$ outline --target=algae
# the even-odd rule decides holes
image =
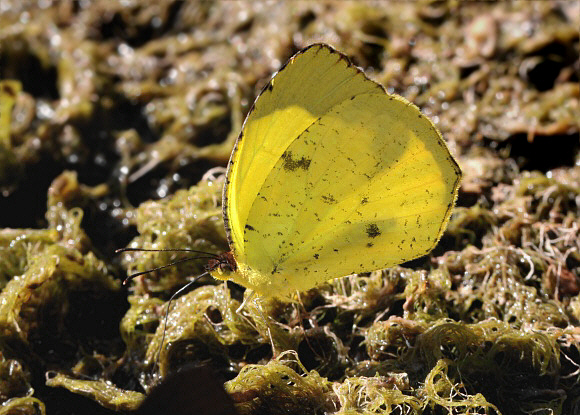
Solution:
[[[270,361],[264,365],[245,365],[235,379],[226,383],[225,388],[233,399],[240,414],[259,413],[298,413],[298,411],[305,411],[312,414],[325,413],[336,408],[332,391],[332,384],[315,371],[307,371],[294,356],[288,353],[284,353],[277,358]]]
[[[73,392],[90,398],[107,408],[118,411],[135,411],[146,397],[141,393],[121,389],[114,386],[104,380],[94,380],[78,379],[59,373],[48,372],[46,384],[52,387],[63,387]]]
[[[24,2],[5,0],[0,7],[0,320],[0,414],[62,414],[74,411],[103,414],[134,411],[157,384],[190,363],[210,364],[240,413],[431,414],[572,414],[580,411],[580,172],[579,3],[560,1],[494,3],[422,0],[411,4],[400,2],[162,2]],[[128,252],[116,257],[113,250],[125,247],[153,249],[195,249],[214,254],[228,249],[220,211],[224,166],[252,101],[274,71],[299,49],[315,41],[327,42],[351,56],[373,78],[417,104],[438,125],[465,173],[456,209],[441,243],[430,255],[392,269],[340,278],[295,297],[292,301],[268,300],[250,301],[237,313],[247,294],[242,287],[205,277],[169,304],[169,298],[189,280],[205,271],[206,255],[176,252]],[[123,289],[120,284],[129,274],[151,270]]]

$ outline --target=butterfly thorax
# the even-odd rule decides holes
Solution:
[[[242,262],[237,261],[235,255],[232,251],[228,251],[209,261],[205,269],[215,278],[223,281],[228,280],[232,281],[253,291],[262,296],[271,297],[286,297],[296,291],[293,286],[284,283],[286,280],[283,275],[279,275],[275,273],[268,273],[257,271],[246,264]]]

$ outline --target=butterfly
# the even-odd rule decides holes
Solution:
[[[236,142],[228,165],[223,196],[223,215],[230,251],[210,263],[211,276],[223,280],[231,280],[262,296],[285,297],[295,292],[309,289],[333,278],[390,267],[426,254],[434,248],[445,229],[455,202],[461,177],[461,170],[434,124],[405,98],[387,93],[381,85],[371,80],[343,54],[325,44],[313,44],[295,54],[271,79],[254,102]]]

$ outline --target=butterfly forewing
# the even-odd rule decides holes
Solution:
[[[250,209],[264,181],[291,142],[322,115],[335,105],[343,101],[346,94],[359,94],[381,87],[371,82],[364,82],[365,76],[342,55],[325,45],[315,44],[296,54],[273,78],[264,88],[247,117],[228,166],[228,183],[224,193],[224,213],[231,250],[238,261],[244,261],[246,249],[243,242],[243,232]]]

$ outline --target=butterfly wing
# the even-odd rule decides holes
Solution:
[[[296,54],[275,74],[270,82],[265,86],[249,113],[234,148],[228,167],[226,186],[224,192],[224,217],[231,249],[238,262],[245,259],[244,227],[247,222],[249,212],[264,182],[286,149],[308,126],[334,106],[343,101],[346,94],[358,94],[379,88],[377,84],[370,82],[361,82],[366,77],[341,54],[323,44],[314,44]]]

